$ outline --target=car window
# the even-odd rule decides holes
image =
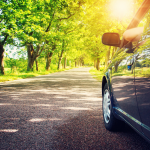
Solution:
[[[150,61],[150,10],[146,15],[144,19],[141,22],[143,23],[144,29],[143,33],[140,40],[139,40],[137,45],[136,52],[137,57],[135,72],[136,70],[136,76],[138,77],[139,75],[139,77],[143,76],[146,77],[150,77],[150,67],[149,69]]]
[[[139,26],[143,26],[144,27],[144,31],[142,35],[142,37],[139,42],[141,42],[146,40],[147,41],[150,35],[150,9],[144,18],[140,23]],[[146,39],[147,39],[147,40]]]
[[[112,62],[109,67],[112,68],[112,74],[113,76],[118,75],[118,73],[122,74],[122,76],[131,76],[135,75],[133,73],[134,65],[133,65],[136,60],[140,59],[139,63],[143,61],[145,61],[145,56],[147,56],[146,63],[150,62],[150,11],[148,11],[148,12],[143,19],[139,24],[138,27],[144,27],[144,31],[142,35],[140,40],[133,42],[129,42],[126,44],[132,44],[132,48],[126,48],[126,46],[123,48],[117,51],[113,57]],[[117,67],[120,66],[119,68]]]
[[[137,46],[136,52],[137,58],[135,64],[135,87],[138,106],[139,112],[143,126],[142,124],[142,133],[150,139],[150,116],[149,118],[150,110],[150,98],[149,100],[150,94],[150,10],[145,16],[143,23],[144,23],[144,28],[143,33],[139,42]]]

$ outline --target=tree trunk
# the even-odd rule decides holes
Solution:
[[[64,50],[64,40],[63,40],[61,53],[60,56],[58,54],[59,59],[58,64],[58,68],[57,68],[59,71],[60,67],[62,58]]]
[[[80,68],[80,61],[78,61],[78,65]]]
[[[106,53],[105,62],[105,68],[109,67],[108,66],[108,64],[110,53],[111,45]]]
[[[81,66],[84,66],[84,60],[82,58],[81,62]]]
[[[99,70],[100,70],[100,60],[101,59],[97,58],[96,69]]]
[[[117,62],[115,65],[115,72],[119,71],[118,70],[118,67],[119,63]]]
[[[62,57],[59,57],[58,65],[58,69],[57,67],[58,71],[60,69]]]
[[[75,58],[75,67],[77,67],[77,60]]]
[[[65,56],[64,61],[64,69],[66,69],[67,59]]]
[[[38,71],[38,61],[36,59],[36,71]]]
[[[135,67],[135,64],[133,64],[131,68],[131,74],[133,74],[133,71]]]
[[[32,57],[28,57],[28,64],[27,71],[33,71],[33,69],[34,61]]]
[[[4,50],[3,45],[0,44],[0,73],[4,75]]]
[[[94,68],[96,68],[96,60],[94,60]]]
[[[50,66],[53,53],[54,52],[49,52],[46,59],[47,59],[46,64],[46,70],[49,71],[50,70]]]
[[[46,70],[49,71],[50,70],[51,58],[52,57],[47,57],[46,60],[47,58],[46,65]]]
[[[118,47],[114,47],[112,53],[112,57],[110,58],[113,58],[115,52],[117,48]]]
[[[48,52],[46,59],[47,60],[46,63],[46,70],[49,71],[50,70],[51,60],[53,55],[53,51],[54,52],[56,48],[56,44],[54,43],[52,43],[52,47],[51,52]]]
[[[32,45],[30,44],[28,44],[27,47],[28,58],[28,62],[27,71],[33,71],[34,57],[33,56],[34,50]]]
[[[40,45],[38,45],[36,46],[36,50],[34,49],[32,44],[28,44],[27,47],[28,61],[27,71],[33,71],[33,66],[35,61],[38,57],[44,48],[44,45],[42,49],[40,49]]]

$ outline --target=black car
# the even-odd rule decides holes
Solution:
[[[135,129],[137,132],[150,142],[150,0],[145,0],[140,7],[134,17],[131,21],[123,35],[122,39],[120,41],[120,37],[118,33],[104,33],[102,39],[102,43],[106,45],[117,47],[114,55],[102,80],[103,110],[103,116],[106,129],[111,130],[109,131],[115,130],[121,127],[123,122],[125,122]]]

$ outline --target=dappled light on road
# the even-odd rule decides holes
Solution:
[[[130,150],[130,143],[134,145],[137,143],[140,148],[140,144],[143,139],[137,135],[136,142],[134,138],[135,133],[132,132],[127,134],[125,133],[110,133],[105,129],[102,118],[102,106],[101,83],[92,78],[88,72],[89,68],[79,68],[68,71],[56,73],[48,75],[35,77],[30,79],[25,79],[16,81],[12,81],[4,83],[0,83],[0,118],[1,122],[0,127],[1,147],[4,149],[72,149],[76,147],[76,149],[101,149],[105,148],[109,149],[112,144],[114,148],[118,146],[118,143],[121,143],[124,138],[129,138],[126,145],[125,143],[124,145],[126,149]],[[110,140],[113,134],[114,138],[113,140]],[[147,145],[145,144],[144,148],[146,149]],[[109,138],[109,143],[106,139]]]
[[[61,109],[76,110],[92,110],[89,108],[77,107],[61,107]]]
[[[100,83],[93,79],[88,72],[89,68],[84,70],[86,71],[81,71],[81,69],[75,69],[71,71],[67,71],[48,75],[14,81],[4,83],[0,83],[1,93],[0,100],[0,112],[3,117],[1,120],[1,129],[2,137],[4,137],[5,133],[9,133],[11,132],[3,132],[6,131],[12,131],[11,133],[14,133],[14,127],[19,128],[14,136],[14,140],[11,145],[13,148],[13,142],[17,143],[17,145],[23,145],[20,147],[25,147],[25,144],[29,137],[34,144],[33,148],[36,149],[36,143],[40,143],[39,139],[36,139],[39,137],[48,142],[53,143],[52,138],[57,130],[53,129],[58,126],[66,123],[70,121],[70,119],[76,117],[82,113],[85,113],[91,111],[100,111],[101,102]],[[3,146],[7,148],[7,140],[3,140]],[[25,142],[21,141],[26,138]],[[10,118],[18,118],[16,120]],[[9,140],[10,135],[7,135]]]
[[[0,129],[0,133],[1,132],[14,133],[18,131],[17,129]]]
[[[47,119],[38,118],[34,118],[28,121],[33,122],[38,122],[45,121]]]
[[[55,118],[46,118],[48,119],[40,118],[35,118],[28,120],[31,122],[36,122],[49,121],[56,121],[61,120],[63,119]]]
[[[131,97],[123,97],[118,100],[123,101],[129,99]]]
[[[35,104],[35,106],[41,106],[46,107],[44,106],[49,107],[53,106],[55,105],[45,104]]]
[[[12,105],[14,104],[8,103],[0,103],[0,105]]]

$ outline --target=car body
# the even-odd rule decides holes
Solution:
[[[105,33],[102,38],[102,43],[106,45],[118,47],[112,59],[102,80],[103,110],[103,116],[106,129],[110,130],[115,130],[122,126],[122,121],[127,123],[148,141],[150,142],[150,38],[150,0],[145,0],[140,7],[134,17],[131,21],[123,35],[122,41],[120,39],[119,34],[115,33]],[[144,25],[141,28],[140,25]]]

